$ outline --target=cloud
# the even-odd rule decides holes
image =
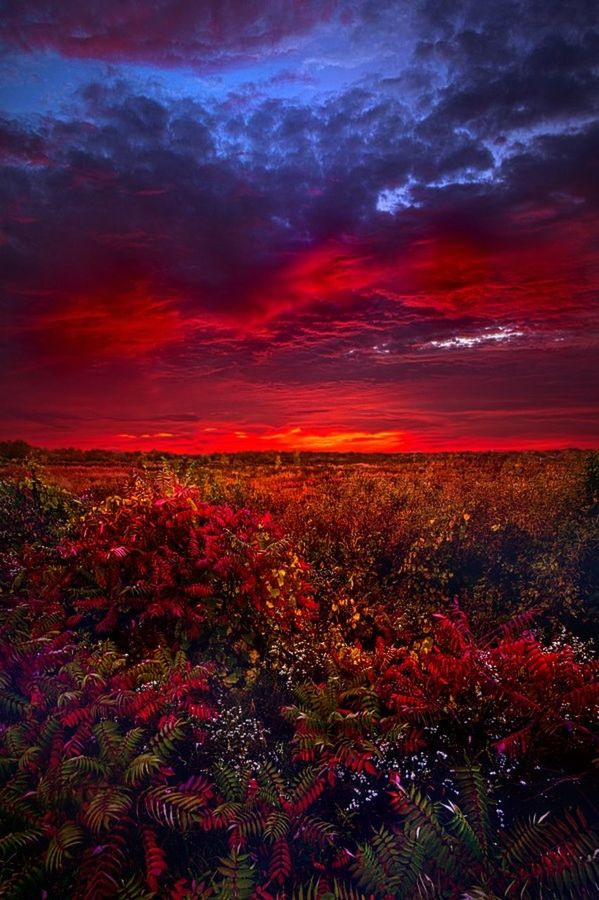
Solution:
[[[42,313],[30,324],[38,347],[51,360],[67,359],[71,363],[79,364],[114,359],[120,360],[145,356],[182,339],[184,332],[184,325],[179,313],[167,300],[152,296],[151,289],[139,282],[124,294],[116,284],[111,292],[95,293],[93,287],[82,297],[73,296],[67,305]]]
[[[591,409],[580,365],[595,366],[589,349],[596,338],[597,231],[599,130],[592,120],[596,36],[586,3],[482,3],[419,2],[400,16],[397,3],[191,3],[163,0],[145,4],[26,0],[7,3],[0,31],[14,66],[49,59],[65,83],[39,115],[4,115],[0,122],[0,242],[5,332],[0,352],[10,401],[18,396],[39,427],[41,409],[32,399],[37,378],[47,409],[61,392],[65,423],[96,403],[107,423],[95,436],[173,434],[182,447],[195,440],[197,422],[246,434],[327,439],[323,422],[337,436],[406,434],[414,444],[442,441],[443,421],[456,442],[478,427],[466,405],[498,397],[495,439],[518,403],[526,367],[534,363],[561,408]],[[158,409],[159,421],[130,425],[140,398]],[[453,421],[448,396],[464,391],[463,428]],[[72,71],[53,53],[81,60],[74,86],[67,90]],[[535,383],[527,396],[528,410],[545,401],[545,389]],[[219,72],[210,84],[172,69]],[[107,60],[103,78],[84,66],[89,58]],[[119,423],[110,420],[108,398],[118,397]],[[497,357],[510,362],[499,381],[494,366]],[[414,404],[400,404],[406,384],[415,394]]]
[[[464,335],[455,335],[449,338],[432,340],[422,346],[423,350],[429,347],[437,349],[470,349],[490,344],[505,343],[511,343],[514,339],[524,337],[526,332],[504,326],[495,331],[488,329],[478,334]]]
[[[17,123],[9,120],[0,118],[0,163],[27,163],[33,165],[45,165],[47,161],[43,147],[43,142],[39,134],[21,126]]]
[[[129,93],[122,84],[108,91],[93,84],[86,92],[80,120],[48,122],[43,133],[24,133],[23,146],[35,140],[49,164],[39,167],[7,165],[0,188],[6,208],[3,256],[9,290],[22,294],[38,287],[64,294],[67,305],[87,290],[87,285],[121,281],[126,294],[140,280],[150,284],[154,293],[178,297],[187,310],[244,323],[257,322],[332,299],[346,302],[375,291],[407,298],[406,302],[460,309],[509,304],[509,282],[528,284],[531,273],[545,271],[538,261],[550,259],[555,287],[561,292],[564,277],[579,283],[593,255],[579,222],[591,218],[593,145],[597,136],[592,128],[577,135],[545,137],[503,163],[497,183],[428,187],[409,177],[419,205],[398,218],[377,211],[377,201],[386,179],[375,174],[394,153],[384,142],[377,152],[373,142],[341,175],[339,157],[346,151],[340,123],[336,155],[329,146],[331,126],[328,105],[301,113],[310,116],[314,142],[325,142],[316,159],[287,151],[296,138],[294,129],[288,130],[289,104],[267,103],[270,117],[280,116],[279,125],[258,135],[254,120],[264,105],[249,117],[243,138],[247,159],[240,161],[235,145],[216,154],[215,136],[228,122],[222,109],[186,103],[163,104]],[[273,168],[259,163],[266,151],[286,161]],[[539,210],[543,217],[530,228],[530,217]],[[347,153],[358,154],[350,133]]]
[[[94,58],[112,61],[138,61],[166,67],[194,67],[206,71],[261,57],[270,53],[282,53],[315,25],[329,20],[337,4],[311,0],[299,3],[288,0],[210,0],[200,3],[191,3],[186,0],[152,0],[141,5],[120,0],[6,0],[3,10],[0,39],[28,52],[53,49],[68,57]]]

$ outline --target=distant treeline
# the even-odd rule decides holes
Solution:
[[[27,460],[50,465],[77,465],[138,466],[163,460],[201,460],[208,464],[262,466],[316,465],[322,463],[342,465],[349,464],[379,464],[401,457],[402,463],[417,462],[432,454],[419,452],[383,453],[303,451],[280,451],[276,450],[182,454],[166,450],[130,451],[99,449],[83,449],[72,447],[50,449],[31,445],[23,439],[0,441],[0,462],[23,462]],[[476,456],[480,458],[505,458],[523,452],[531,456],[557,455],[566,452],[589,453],[572,448],[568,450],[493,451],[458,451],[436,452],[435,456],[455,459]]]

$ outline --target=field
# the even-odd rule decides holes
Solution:
[[[23,454],[0,465],[0,824],[0,898],[298,898],[591,898],[599,895],[596,788],[598,687],[595,637],[599,620],[599,453],[563,452],[363,456],[272,454],[159,459],[157,454],[73,458],[73,451]]]

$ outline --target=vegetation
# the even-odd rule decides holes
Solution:
[[[593,898],[599,893],[596,787],[598,683],[593,631],[597,623],[597,456],[593,453],[466,455],[431,457],[237,459],[85,461],[72,465],[15,456],[10,447],[0,491],[0,721],[0,898],[255,898],[259,900],[434,898]],[[98,466],[107,465],[114,475],[103,486]]]

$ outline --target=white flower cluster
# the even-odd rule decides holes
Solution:
[[[280,678],[288,689],[292,689],[297,685],[302,682],[311,680],[314,672],[321,662],[318,650],[312,643],[299,639],[293,642],[292,646],[285,642],[273,643],[269,651],[272,664]]]
[[[219,761],[235,768],[242,768],[262,757],[269,742],[269,731],[259,719],[248,714],[247,710],[240,705],[231,705],[220,709],[218,717],[206,723],[205,727],[208,739],[213,746]]]

